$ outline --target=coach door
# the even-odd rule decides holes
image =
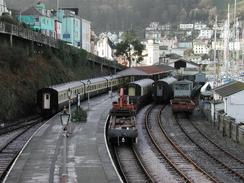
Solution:
[[[50,109],[50,94],[49,93],[45,93],[43,97],[44,99],[43,103],[44,101],[44,109]]]
[[[163,96],[163,87],[160,85],[158,85],[157,88],[157,96]]]

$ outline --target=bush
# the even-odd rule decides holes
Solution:
[[[85,122],[87,119],[87,112],[82,109],[83,108],[78,108],[74,113],[73,111],[72,117],[72,121],[75,122]]]

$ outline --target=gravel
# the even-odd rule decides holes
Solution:
[[[150,107],[148,106],[144,108],[138,113],[137,118],[138,138],[138,143],[136,146],[139,153],[145,165],[153,177],[155,181],[165,183],[173,183],[177,182],[175,176],[171,174],[161,158],[159,158],[159,155],[152,150],[150,142],[148,142],[148,140],[145,135],[147,133],[144,127],[144,117],[145,111]]]

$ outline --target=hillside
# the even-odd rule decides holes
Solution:
[[[108,75],[105,70],[102,74],[99,67],[91,67],[86,60],[86,51],[74,50],[68,53],[63,50],[58,50],[54,52],[48,49],[41,54],[27,54],[25,48],[16,47],[12,47],[5,45],[0,45],[0,111],[0,121],[3,120],[3,121],[16,119],[36,113],[36,94],[38,89],[52,85],[69,81],[78,80],[104,75]]]
[[[106,31],[111,30],[115,31],[126,30],[132,28],[135,30],[138,30],[145,27],[152,21],[157,21],[161,23],[165,23],[188,22],[193,20],[198,21],[207,21],[209,17],[217,13],[213,6],[214,4],[219,5],[223,5],[222,1],[229,1],[227,0],[76,0],[62,1],[60,0],[60,7],[79,7],[81,16],[91,21],[96,32]],[[29,6],[33,4],[33,0],[23,0],[19,1],[13,0],[6,0],[8,4],[11,8],[19,8],[24,9]],[[48,0],[50,1],[46,1],[50,9],[51,8],[56,8],[56,1],[52,1]]]
[[[91,21],[94,29],[96,32],[109,31],[117,31],[126,30],[133,28],[136,32],[143,33],[142,28],[145,28],[150,22],[155,21],[162,23],[176,23],[183,22],[200,21],[204,22],[208,21],[212,21],[217,13],[221,19],[225,17],[228,3],[234,5],[234,0],[72,0],[66,1],[60,0],[60,7],[78,7],[80,10],[80,16]],[[24,9],[36,2],[32,0],[5,0],[11,8]],[[237,0],[238,4],[238,11],[242,13],[244,12],[244,2],[241,0]],[[45,1],[49,8],[56,8],[56,1],[46,0]]]

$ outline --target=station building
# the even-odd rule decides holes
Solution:
[[[214,98],[222,99],[224,106],[224,113],[225,115],[235,119],[235,122],[238,123],[244,122],[244,117],[243,113],[244,109],[244,83],[239,81],[234,81],[229,83],[218,87],[214,89],[215,95],[216,97]]]

